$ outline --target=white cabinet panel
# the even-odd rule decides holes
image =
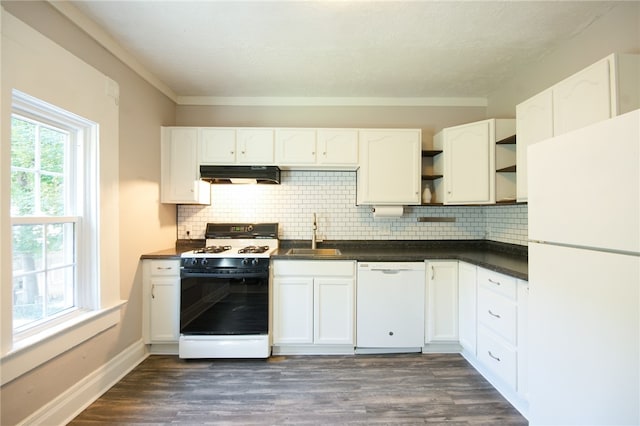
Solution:
[[[448,342],[454,342],[458,341],[458,266],[457,261],[429,261],[427,264],[427,275],[426,332],[425,343]]]
[[[280,165],[291,165],[316,164],[316,129],[276,129],[276,163]]]
[[[528,184],[527,150],[530,145],[549,138],[553,136],[553,104],[552,90],[549,89],[541,93],[516,106],[516,125],[517,143],[516,147],[517,157],[517,201],[526,201],[528,197],[527,183]]]
[[[491,291],[482,285],[478,290],[478,322],[490,328],[508,343],[515,346],[516,345],[517,317],[517,310],[515,301],[510,300],[499,294]]]
[[[236,162],[236,157],[237,153],[236,146],[236,130],[232,128],[202,128],[200,131],[200,164],[232,164]]]
[[[360,135],[360,167],[357,172],[357,204],[406,205],[419,205],[421,192],[421,130],[361,130]]]
[[[496,375],[507,384],[510,389],[516,389],[517,367],[517,354],[515,348],[505,343],[483,327],[479,327],[478,332],[478,342],[477,353],[478,359]]]
[[[161,131],[162,135],[161,144],[161,202],[176,204],[210,204],[210,185],[206,182],[199,180],[198,155],[198,128],[163,127]]]
[[[266,128],[243,128],[237,130],[237,154],[236,156],[238,164],[259,165],[269,165],[274,163],[274,130]]]
[[[180,266],[178,260],[143,260],[142,266],[143,276],[143,339],[146,344],[163,343],[177,343],[179,336],[180,276]]]
[[[612,117],[611,104],[610,63],[608,58],[596,63],[557,84],[553,87],[554,107],[554,134],[558,135]]]
[[[317,162],[322,165],[329,166],[356,168],[358,165],[358,130],[354,129],[318,129],[317,134]]]
[[[354,344],[354,280],[350,278],[316,278],[314,282],[314,344]]]
[[[274,279],[274,344],[309,343],[313,343],[313,279],[301,277],[283,277]]]

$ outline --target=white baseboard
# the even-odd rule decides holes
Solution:
[[[87,407],[102,395],[140,363],[149,356],[147,349],[141,339],[124,350],[104,365],[93,372],[21,422],[20,425],[63,425],[68,423]]]

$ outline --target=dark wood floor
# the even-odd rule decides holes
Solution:
[[[96,424],[220,424],[253,425],[312,424],[320,425],[353,424],[426,424],[469,425],[526,425],[527,421],[478,373],[458,354],[402,354],[395,355],[319,356],[272,357],[268,360],[181,360],[174,356],[151,356],[72,421],[71,425]]]

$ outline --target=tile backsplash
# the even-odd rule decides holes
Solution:
[[[312,213],[317,213],[318,229],[318,238],[330,240],[374,240],[485,239],[523,245],[527,245],[527,205],[471,207],[407,206],[402,217],[388,218],[374,218],[370,206],[356,206],[356,172],[316,171],[282,171],[281,185],[213,185],[210,206],[178,205],[178,222],[177,239],[186,239],[188,230],[190,238],[204,238],[206,222],[278,222],[280,226],[280,239],[311,240]],[[435,222],[417,222],[420,217],[439,218],[455,218],[455,221]]]

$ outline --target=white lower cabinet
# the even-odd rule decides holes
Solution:
[[[457,343],[459,339],[458,314],[458,261],[426,261],[426,303],[425,344],[432,345],[442,343]]]
[[[527,368],[526,364],[527,354],[526,344],[528,283],[524,281],[479,267],[477,267],[477,349],[476,356],[463,352],[467,358],[512,404],[526,416],[528,407],[527,402]]]
[[[177,345],[179,338],[180,269],[179,260],[158,260],[148,259],[142,261],[143,277],[143,340],[145,344],[151,344],[151,353],[177,353]]]
[[[355,261],[274,260],[272,265],[273,281],[273,354],[281,354],[353,353],[355,341]]]

